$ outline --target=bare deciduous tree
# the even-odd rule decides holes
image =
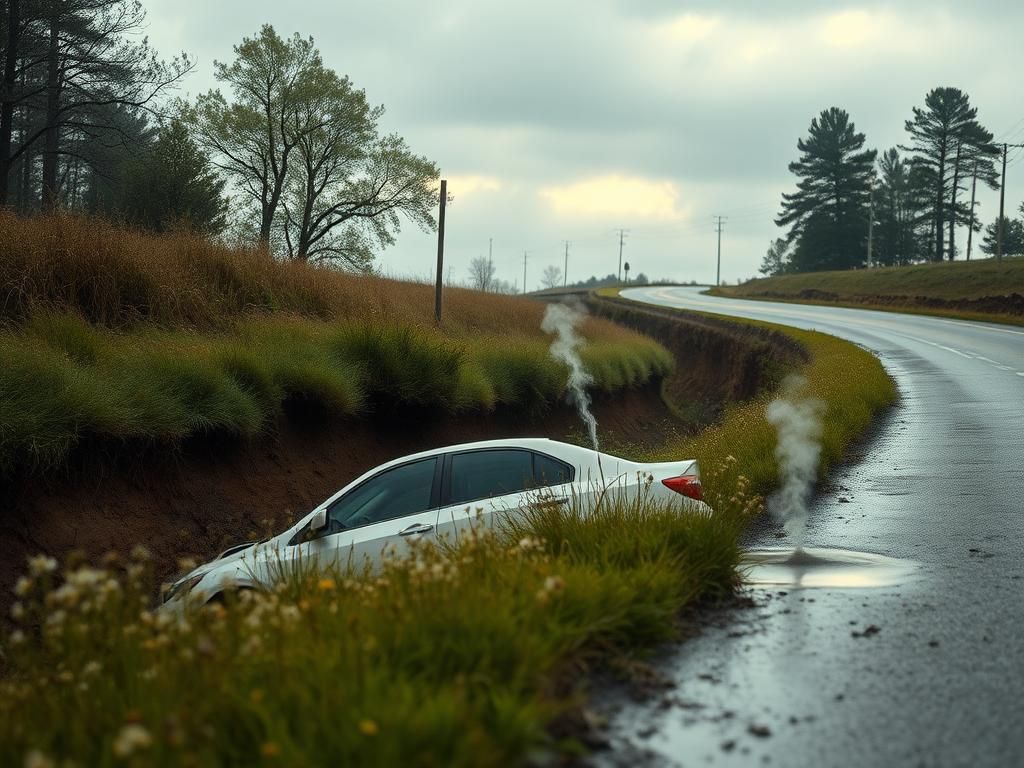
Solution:
[[[560,287],[562,283],[562,269],[553,265],[545,268],[541,280],[542,286],[546,289],[550,289]]]
[[[489,291],[493,289],[494,285],[495,269],[492,262],[486,257],[481,256],[473,259],[470,264],[469,270],[471,287],[481,291]]]

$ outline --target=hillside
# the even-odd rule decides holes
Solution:
[[[1024,257],[1011,257],[998,262],[993,259],[922,264],[900,267],[793,274],[752,280],[739,286],[721,287],[712,291],[731,297],[849,305],[1020,324],[1024,324]]]
[[[544,306],[526,299],[450,289],[445,292],[443,323],[433,323],[433,287],[335,271],[302,263],[275,261],[261,251],[226,248],[187,234],[154,237],[79,217],[23,219],[0,214],[0,358],[0,476],[18,472],[46,473],[62,465],[82,445],[99,443],[118,452],[126,446],[177,446],[195,436],[250,438],[276,432],[282,419],[319,422],[328,417],[362,418],[376,411],[407,412],[410,417],[490,412],[499,407],[532,414],[543,412],[563,396],[567,371],[547,354],[551,339],[541,329]],[[585,318],[579,328],[588,343],[583,354],[598,389],[609,392],[642,384],[672,368],[672,357],[654,341],[596,318]]]

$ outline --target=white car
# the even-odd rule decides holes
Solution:
[[[696,460],[661,463],[636,463],[574,445],[541,438],[495,440],[456,445],[399,458],[363,474],[314,509],[286,531],[266,541],[236,546],[172,583],[163,593],[165,606],[179,606],[190,593],[208,601],[226,591],[270,586],[291,564],[314,563],[320,567],[357,567],[378,562],[386,548],[400,555],[411,540],[427,541],[454,536],[467,526],[493,526],[495,515],[512,514],[538,503],[570,504],[586,512],[602,497],[633,499],[644,493],[653,500],[679,504],[680,510],[711,513],[704,503]]]

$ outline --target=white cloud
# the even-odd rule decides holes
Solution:
[[[570,217],[635,217],[645,219],[676,220],[686,217],[689,208],[679,206],[679,190],[674,182],[640,177],[610,174],[585,179],[564,185],[553,185],[542,188],[538,193],[550,206],[556,215]]]
[[[495,192],[501,191],[503,187],[501,180],[497,177],[481,175],[455,175],[449,174],[445,176],[448,182],[447,187],[449,194],[457,198],[462,199],[476,197],[478,193]]]

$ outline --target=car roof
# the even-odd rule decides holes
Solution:
[[[374,469],[380,469],[421,458],[426,458],[443,454],[471,450],[502,448],[533,450],[553,454],[584,454],[595,455],[593,449],[553,440],[549,438],[529,437],[525,438],[515,438],[495,439],[450,445],[400,457],[379,466]]]

